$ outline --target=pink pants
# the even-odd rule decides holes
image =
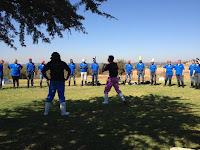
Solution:
[[[108,94],[108,93],[111,89],[113,85],[115,89],[118,94],[122,92],[119,90],[118,78],[116,77],[108,77],[108,79],[105,87],[104,94]]]

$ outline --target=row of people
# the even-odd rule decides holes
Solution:
[[[171,82],[173,74],[173,69],[177,70],[176,71],[175,75],[176,74],[178,85],[179,88],[182,84],[183,89],[184,87],[184,83],[183,76],[184,78],[183,70],[185,69],[183,65],[179,59],[177,65],[174,66],[171,62],[172,61],[167,61],[167,65],[162,68],[166,69],[165,87],[169,79],[169,86],[171,86]],[[199,60],[193,60],[192,63],[189,68],[190,71],[191,87],[194,87],[194,81],[195,83],[195,88],[200,88],[200,75]],[[11,64],[7,67],[12,70],[11,71],[11,75],[13,79],[13,86],[15,89],[15,82],[17,85],[17,87],[19,87],[19,83],[20,71],[23,67],[22,65],[18,64],[18,63],[17,59],[15,59],[13,64]],[[29,82],[31,79],[31,86],[34,87],[33,77],[34,77],[35,68],[35,64],[33,63],[31,58],[29,58],[29,62],[26,64],[27,78],[27,86],[29,89]],[[137,73],[138,77],[138,83],[140,86],[140,78],[142,78],[142,83],[144,84],[145,69],[145,65],[142,61],[142,57],[140,55],[139,59],[139,63],[136,66]],[[82,87],[85,80],[85,85],[87,85],[87,71],[89,68],[88,64],[87,64],[85,59],[83,59],[82,62],[79,67],[80,67],[81,71],[81,78],[82,84],[81,83]],[[98,80],[98,76],[99,64],[97,63],[95,58],[93,58],[93,62],[90,67],[92,70],[92,85],[94,85],[95,81],[97,85]],[[150,67],[151,85],[156,85],[156,75],[157,67],[155,63],[154,64],[154,59],[152,59]],[[126,84],[128,77],[129,79],[129,85],[131,82],[131,77],[133,73],[133,65],[132,65],[130,60],[128,60],[128,65],[127,63],[125,67],[126,73],[126,77],[124,82],[124,86]],[[74,84],[76,87],[75,73],[77,68],[75,63],[74,63],[72,59],[70,59],[70,63],[68,65],[71,70],[71,74],[69,77],[69,87],[71,82],[71,78],[73,77]],[[45,61],[42,61],[40,65],[36,68],[40,71],[40,86],[42,89],[42,82],[43,78],[42,69],[43,69],[45,65]],[[2,89],[3,69],[3,65],[4,61],[2,59],[0,62],[0,89]],[[49,83],[47,79],[46,82],[49,87]]]

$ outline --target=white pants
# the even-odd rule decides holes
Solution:
[[[83,78],[86,82],[87,80],[87,72],[81,72],[81,79],[83,82]]]

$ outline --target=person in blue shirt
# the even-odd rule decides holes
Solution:
[[[27,88],[29,88],[29,82],[31,79],[31,84],[34,89],[33,77],[34,78],[35,69],[35,65],[32,61],[32,58],[29,58],[29,61],[26,66],[27,74]]]
[[[194,86],[194,69],[196,64],[195,63],[195,58],[194,60],[193,58],[192,63],[189,67],[190,72],[189,70],[191,83],[191,88],[195,87]]]
[[[144,85],[144,80],[145,70],[145,66],[143,62],[142,64],[142,59],[140,55],[139,60],[139,62],[136,66],[138,78],[138,85],[140,85],[140,76],[142,76],[142,81]]]
[[[132,65],[130,60],[128,60],[128,64],[126,64],[125,69],[126,79],[125,77],[124,85],[125,85],[128,78],[129,76],[129,86],[131,83],[131,78],[133,69],[133,65]]]
[[[184,76],[183,71],[185,69],[183,63],[182,65],[180,58],[178,61],[178,64],[174,67],[176,71],[176,75],[178,84],[178,87],[180,87],[180,80],[182,84],[183,89],[184,88],[184,84],[183,77]]]
[[[154,81],[155,82],[154,85],[156,85],[156,75],[157,67],[154,63],[154,59],[152,59],[151,64],[149,68],[150,70],[151,80],[151,84],[152,86]]]
[[[171,82],[173,74],[174,65],[170,63],[172,62],[169,60],[167,62],[168,64],[162,68],[165,68],[166,70],[166,74],[165,83],[164,85],[165,87],[169,78],[169,88],[171,86]]]
[[[40,88],[42,88],[42,82],[43,78],[42,69],[43,69],[45,65],[45,61],[43,59],[41,63],[37,68],[39,72],[40,70]],[[47,79],[46,80],[48,86],[49,88],[49,83]]]
[[[15,63],[9,65],[8,68],[11,69],[11,74],[13,81],[13,88],[15,88],[15,81],[17,84],[17,88],[19,88],[19,84],[20,70],[24,67],[22,65],[18,64],[18,60],[16,59],[15,58],[13,62]]]
[[[70,63],[68,65],[71,70],[71,75],[69,77],[69,87],[70,85],[71,78],[73,75],[74,86],[78,86],[76,84],[75,78],[75,74],[77,67],[76,69],[76,64],[74,63],[72,59],[70,59]]]
[[[92,74],[93,72],[92,77],[92,84],[94,87],[94,79],[95,77],[96,84],[97,86],[98,80],[98,73],[99,65],[96,61],[96,58],[93,58],[93,63],[91,64]]]
[[[195,83],[196,89],[200,89],[200,67],[199,60],[196,60],[196,64],[194,68],[195,72],[194,74],[195,78]]]
[[[82,59],[82,62],[79,67],[81,70],[81,75],[82,87],[83,85],[83,80],[85,80],[85,84],[87,87],[87,71],[89,67],[88,64],[87,64],[85,59]]]
[[[4,89],[2,88],[3,76],[3,67],[4,61],[2,60],[0,60],[0,90]]]

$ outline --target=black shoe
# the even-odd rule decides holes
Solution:
[[[67,86],[70,86],[70,82],[69,80],[69,85]]]
[[[155,86],[156,84],[156,80],[154,84]]]
[[[88,86],[87,81],[85,81],[85,86]]]
[[[126,83],[126,79],[124,82],[124,86]]]
[[[196,88],[194,89],[198,89],[198,86],[196,82],[195,86]]]
[[[82,85],[80,86],[83,86],[83,82],[82,80]]]
[[[180,82],[178,82],[178,87],[180,87]]]

